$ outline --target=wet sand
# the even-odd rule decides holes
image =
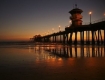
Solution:
[[[51,54],[50,53],[42,49],[40,52],[38,49],[35,51],[34,50],[35,47],[31,46],[33,47],[27,46],[22,46],[22,44],[19,48],[19,46],[14,48],[14,46],[12,47],[5,47],[7,48],[1,47],[0,50],[0,80],[105,80],[105,57],[76,57],[65,58],[59,57],[55,55]],[[102,54],[104,54],[103,52]]]

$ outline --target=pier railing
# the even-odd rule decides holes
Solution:
[[[100,22],[105,21],[105,18],[101,18],[103,19],[99,19],[91,22],[91,23],[92,24]],[[90,23],[90,22],[85,22],[87,23],[83,23],[83,25],[89,25]]]

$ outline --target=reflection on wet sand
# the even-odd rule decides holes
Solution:
[[[104,46],[79,46],[81,45],[77,46],[59,46],[61,45],[55,46],[50,46],[52,45],[48,46],[41,46],[43,47],[40,46],[36,48],[35,47],[35,52],[37,50],[42,51],[42,49],[50,53],[51,54],[55,55],[55,56],[68,58],[72,57],[76,58],[85,57],[105,57],[105,50]]]
[[[76,46],[58,45],[16,45],[10,46],[5,45],[7,46],[0,47],[0,67],[1,79],[4,80],[42,80],[105,80],[105,48],[102,46]],[[87,58],[88,57],[90,58]]]

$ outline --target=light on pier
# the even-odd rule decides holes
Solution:
[[[61,26],[59,24],[59,31],[60,33],[60,28]]]
[[[90,16],[92,13],[93,12],[89,12]]]
[[[72,21],[70,20],[69,22],[71,27]]]
[[[89,12],[90,18],[90,25],[91,23],[91,16],[92,12]]]

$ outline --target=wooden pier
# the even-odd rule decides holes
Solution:
[[[86,25],[82,25],[82,19],[81,21],[82,17],[81,14],[83,11],[76,6],[76,8],[75,8],[68,12],[71,14],[70,20],[71,18],[72,24],[69,26],[64,28],[66,29],[63,31],[61,31],[54,33],[43,36],[39,36],[38,38],[38,36],[34,36],[32,39],[36,42],[43,42],[56,43],[60,43],[72,45],[71,44],[77,45],[78,44],[84,45],[84,44],[88,45],[92,44],[90,45],[105,45],[105,19],[102,20],[94,23],[91,23],[91,13],[90,16],[90,23]],[[73,41],[72,37],[73,39],[73,34],[75,34],[75,37]],[[78,41],[78,34],[80,35],[79,38],[80,38]]]

